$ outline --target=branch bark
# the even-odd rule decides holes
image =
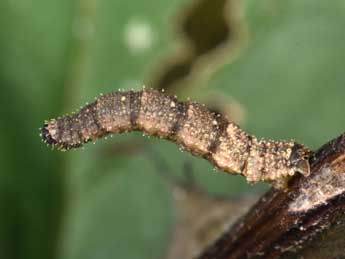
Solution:
[[[298,257],[309,258],[345,258],[345,240],[343,236],[345,232],[345,133],[320,148],[310,160],[311,166],[311,174],[307,178],[297,174],[289,182],[289,190],[284,192],[272,189],[265,194],[253,207],[249,212],[198,257],[199,259],[212,258],[220,259],[225,258],[231,259],[244,258],[294,258]]]

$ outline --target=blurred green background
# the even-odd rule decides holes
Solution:
[[[175,20],[189,0],[150,0],[144,1],[98,0],[0,0],[0,7],[0,134],[0,258],[46,259],[51,258],[77,259],[100,258],[162,258],[169,244],[174,218],[171,195],[166,181],[158,175],[151,163],[142,153],[109,155],[105,150],[130,141],[141,141],[157,150],[181,178],[183,165],[187,160],[193,165],[196,181],[211,193],[233,194],[241,192],[258,192],[267,187],[262,185],[251,187],[241,178],[213,172],[212,166],[205,161],[179,151],[174,144],[159,140],[143,138],[137,133],[117,136],[110,140],[87,145],[85,149],[68,152],[52,151],[41,142],[38,129],[44,120],[75,110],[102,92],[132,88],[139,89],[150,77],[164,55],[176,45]],[[279,139],[294,139],[314,149],[343,132],[345,126],[343,118],[345,90],[345,1],[303,0],[244,0],[239,2],[241,6],[241,18],[247,36],[236,59],[210,75],[209,80],[201,80],[188,94],[193,99],[193,92],[216,90],[237,100],[246,112],[245,122],[240,126],[260,137]]]

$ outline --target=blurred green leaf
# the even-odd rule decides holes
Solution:
[[[247,109],[248,115],[245,128],[259,136],[267,138],[284,139],[293,138],[315,149],[344,130],[344,123],[340,116],[344,106],[344,101],[345,94],[343,69],[345,64],[345,34],[343,29],[345,24],[345,7],[343,1],[334,1],[330,3],[323,1],[259,1],[246,0],[245,13],[247,18],[250,38],[247,49],[236,63],[227,66],[215,75],[210,85],[232,94]]]
[[[66,24],[70,17],[68,1],[61,1],[58,5],[51,1],[50,6],[44,1],[37,1],[31,4],[23,1],[1,1],[0,6],[1,35],[0,46],[0,83],[1,87],[0,102],[3,107],[0,112],[1,119],[0,172],[0,258],[56,258],[58,236],[60,229],[64,206],[62,161],[60,156],[47,151],[46,147],[40,142],[38,128],[46,116],[56,112],[61,103],[59,97],[64,78],[64,58],[66,51]]]

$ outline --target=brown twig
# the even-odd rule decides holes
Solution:
[[[205,250],[198,258],[202,259],[209,258],[232,258],[294,258],[298,255],[304,258],[345,258],[345,241],[342,234],[345,230],[345,133],[321,147],[310,160],[311,166],[311,174],[308,178],[297,175],[289,181],[289,191],[285,192],[272,189],[265,194],[249,212],[246,216],[241,219],[227,232],[210,247]]]

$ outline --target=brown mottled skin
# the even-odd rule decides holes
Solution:
[[[309,175],[309,165],[308,158],[310,151],[301,145],[294,142],[280,142],[260,140],[246,133],[235,124],[223,116],[210,111],[203,105],[193,102],[179,102],[176,98],[155,90],[144,90],[140,91],[115,92],[104,95],[75,114],[46,122],[43,127],[41,133],[44,140],[49,144],[65,150],[78,147],[91,140],[93,141],[109,133],[119,133],[133,131],[141,131],[147,134],[168,139],[180,145],[195,155],[206,158],[221,170],[231,173],[244,175],[249,182],[254,183],[261,181],[271,182],[276,188],[284,188],[288,178],[296,172]]]

